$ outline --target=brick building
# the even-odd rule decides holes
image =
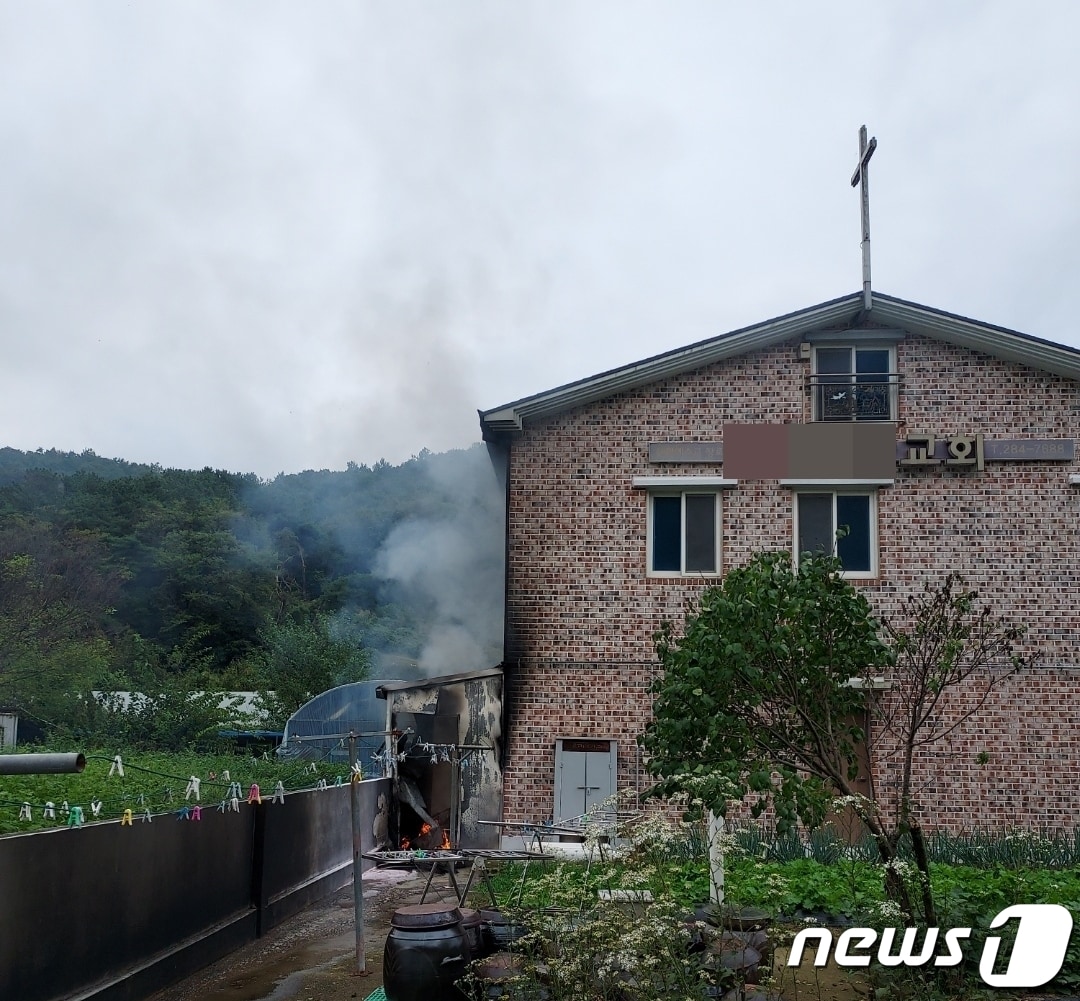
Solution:
[[[844,297],[480,413],[482,432],[508,485],[505,659],[508,710],[503,819],[515,823],[577,815],[614,787],[640,789],[647,783],[635,741],[650,713],[649,683],[657,668],[652,636],[663,619],[681,621],[686,599],[761,548],[803,552],[831,542],[838,524],[850,529],[838,552],[851,579],[884,615],[895,611],[905,596],[957,569],[999,610],[1026,623],[1040,666],[1003,684],[979,715],[919,759],[917,789],[935,802],[934,818],[954,829],[1024,827],[1072,830],[1080,819],[1080,651],[1077,646],[1080,605],[1080,472],[1073,445],[1080,429],[1080,350],[876,293],[868,313],[861,294]]]

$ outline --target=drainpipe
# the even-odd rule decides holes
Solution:
[[[0,775],[32,774],[81,773],[85,769],[86,759],[83,753],[36,753],[34,754],[8,754],[0,755]]]

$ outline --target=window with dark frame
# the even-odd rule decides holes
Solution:
[[[650,496],[651,513],[649,571],[656,574],[711,575],[719,572],[718,527],[719,495],[715,492],[687,492],[655,494]]]
[[[893,352],[889,347],[842,346],[816,348],[814,354],[814,373],[811,378],[814,421],[887,421],[896,419],[896,390],[899,375],[891,371]]]
[[[798,553],[836,553],[845,572],[868,575],[874,572],[876,564],[873,527],[874,505],[871,493],[801,492],[796,494],[797,543]]]

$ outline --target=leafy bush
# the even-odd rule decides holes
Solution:
[[[725,905],[733,909],[763,908],[780,921],[798,924],[809,917],[825,923],[866,925],[880,929],[898,923],[885,897],[882,865],[870,860],[870,846],[846,846],[825,831],[799,845],[787,838],[771,841],[762,829],[748,829],[729,836],[725,849]],[[1015,903],[1058,903],[1080,916],[1080,870],[1072,863],[1072,838],[1012,834],[994,839],[980,834],[968,840],[943,836],[929,841],[939,855],[1011,860],[979,866],[932,861],[930,871],[941,927],[970,927],[973,932],[965,954],[980,957],[991,920],[1004,908]],[[531,863],[526,869],[517,864],[504,866],[494,877],[498,898],[517,902],[525,913],[538,913],[555,906],[579,913],[594,913],[600,889],[649,890],[656,900],[665,901],[670,913],[687,914],[708,897],[707,848],[702,838],[684,830],[655,845],[637,843],[630,853],[608,853],[605,861]],[[872,978],[881,998],[897,997],[950,998],[972,996],[984,990],[975,959],[959,967],[922,969],[871,967]],[[1074,935],[1062,969],[1048,989],[1075,990],[1080,986],[1080,936]],[[1033,856],[1063,863],[1060,868],[1032,866],[1025,861]],[[915,868],[902,860],[897,867],[906,877],[915,878]]]

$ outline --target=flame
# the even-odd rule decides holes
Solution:
[[[451,849],[452,846],[448,834],[444,829],[443,834],[442,842],[439,847],[442,849],[447,850]]]
[[[411,846],[411,841],[406,837],[401,838],[401,844],[400,846],[402,850],[408,850]]]
[[[432,829],[431,825],[425,822],[420,829],[419,836],[422,837],[426,836],[430,833]]]

